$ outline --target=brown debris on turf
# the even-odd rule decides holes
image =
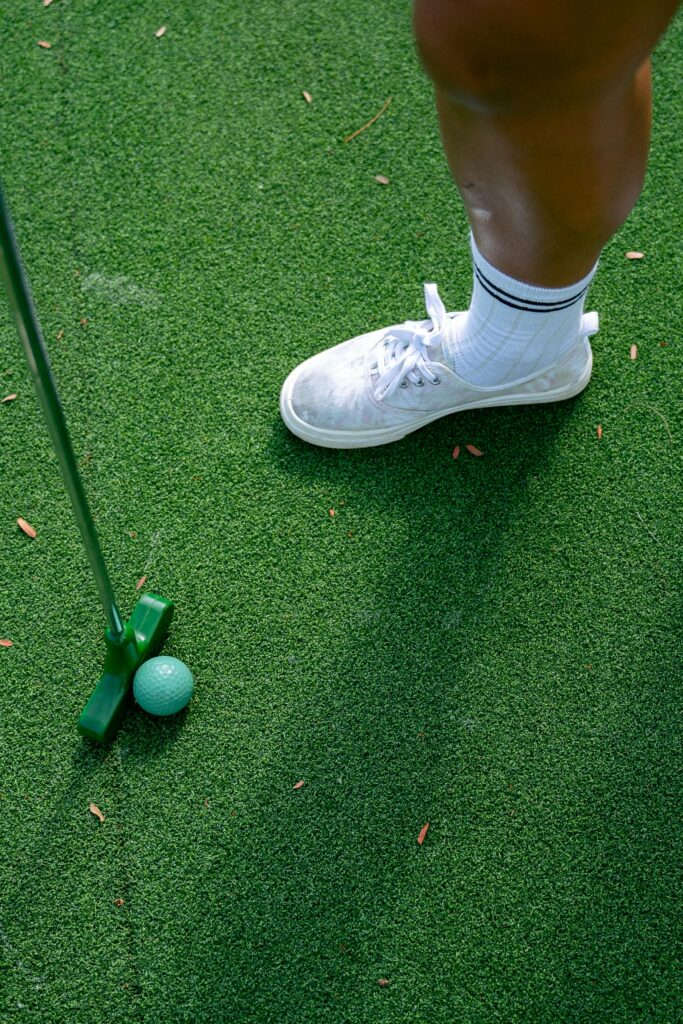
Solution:
[[[635,360],[637,358],[638,350],[637,346],[636,344],[632,344],[630,348],[630,356],[631,360]]]
[[[79,320],[79,325],[83,327],[87,326],[89,322],[88,318],[84,317]]]
[[[144,576],[138,580],[138,581],[136,585],[136,590],[139,591],[144,585],[148,577]]]
[[[45,49],[50,49],[52,48],[52,44],[50,42],[43,40],[39,40],[37,43],[38,46]]]
[[[428,830],[430,825],[428,821],[423,827],[420,832],[417,839],[417,842],[420,847],[423,843]]]
[[[155,38],[160,38],[165,34],[167,30],[167,26],[161,26],[155,33]]]
[[[305,784],[305,780],[300,780],[300,781],[296,783],[293,787],[294,790],[298,790],[302,788]]]
[[[43,0],[43,6],[46,7],[50,6],[53,1],[54,0]]]
[[[376,115],[360,128],[350,135],[344,138],[344,142],[347,143],[369,127],[383,114],[388,107],[393,97],[389,97]]]
[[[13,642],[11,640],[3,639],[1,640],[0,641],[0,646],[6,648],[12,647],[13,646]]]
[[[598,440],[602,439],[603,430],[601,425],[597,425],[597,434]]]
[[[457,446],[453,449],[452,455],[453,459],[457,459],[459,456],[460,452],[460,448],[461,447]]]
[[[466,447],[469,452],[473,455],[479,457],[484,455],[484,453],[471,444],[466,445]]]
[[[100,822],[105,822],[105,817],[99,807],[92,802],[90,802],[88,808],[90,812],[100,820]]]
[[[57,334],[55,339],[59,341],[63,339],[65,331],[62,328]]]
[[[302,93],[303,97],[306,101],[308,104],[312,103],[312,96],[308,91],[304,90]]]
[[[123,898],[118,898],[113,901],[115,906],[120,907],[124,906],[125,902]]]
[[[19,517],[17,520],[17,524],[22,531],[29,537],[32,539],[35,539],[37,535],[37,531],[23,518]]]
[[[638,260],[644,258],[644,253],[636,251],[629,251],[625,253],[625,258],[631,260]]]
[[[8,403],[13,401],[17,398],[17,394],[10,394],[6,396],[1,400],[0,399],[0,404],[3,404]]]
[[[332,519],[335,515],[335,510],[332,508],[329,509],[329,514]]]
[[[388,178],[383,175],[375,175],[374,180],[378,183],[383,185],[387,185],[390,183]]]
[[[389,979],[384,978],[380,978],[379,980],[378,978],[378,985],[382,987],[387,987],[390,983]]]

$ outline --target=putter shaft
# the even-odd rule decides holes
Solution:
[[[114,640],[123,637],[124,627],[104,561],[97,534],[77,466],[62,407],[19,251],[5,199],[0,186],[0,263],[9,301],[62,474],[63,478],[85,546],[108,623]]]

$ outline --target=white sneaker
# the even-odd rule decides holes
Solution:
[[[592,351],[587,338],[598,331],[598,313],[583,314],[580,334],[572,348],[548,368],[517,382],[497,387],[478,387],[464,381],[450,367],[445,353],[453,320],[464,313],[447,313],[435,284],[424,284],[425,302],[430,319],[382,328],[351,339],[311,357],[295,368],[284,382],[280,396],[280,413],[289,430],[304,440],[323,447],[345,449],[382,445],[399,439],[441,417],[467,409],[533,403],[553,402],[575,396],[587,386],[592,373]]]

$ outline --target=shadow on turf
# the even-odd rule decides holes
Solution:
[[[673,645],[683,632],[680,602],[667,624],[673,644],[659,647],[641,684],[640,718],[615,706],[566,756],[579,767],[588,764],[585,793],[569,790],[554,815],[552,774],[526,809],[509,792],[508,779],[525,767],[509,763],[506,745],[539,759],[546,738],[528,731],[536,698],[521,673],[511,704],[493,690],[479,649],[496,624],[491,589],[503,587],[509,531],[525,519],[530,480],[548,471],[558,436],[577,407],[574,402],[551,408],[473,412],[433,426],[391,447],[351,452],[319,450],[292,438],[278,421],[268,455],[281,472],[318,486],[321,480],[353,494],[374,511],[399,507],[413,524],[416,543],[388,550],[385,579],[368,581],[369,602],[319,657],[309,700],[280,725],[271,764],[245,797],[245,811],[231,820],[227,795],[204,788],[215,815],[201,824],[211,855],[190,889],[192,898],[172,900],[172,918],[147,922],[171,930],[174,941],[167,951],[162,1018],[160,981],[146,1004],[146,1020],[349,1022],[511,1019],[513,1007],[527,1006],[529,1022],[598,1019],[602,1010],[619,1011],[620,955],[638,928],[647,935],[647,919],[633,922],[634,899],[626,901],[630,939],[623,930],[624,892],[643,895],[643,864],[652,864],[654,838],[664,886],[662,839],[670,834],[671,806],[655,691],[663,684],[673,690],[681,667]],[[92,796],[92,777],[108,759],[127,752],[136,761],[154,760],[182,736],[187,713],[163,723],[136,713],[128,718],[113,750],[80,746],[54,816]],[[449,561],[432,560],[425,579],[423,546],[449,535],[455,550],[474,551],[454,581]],[[457,605],[445,630],[424,597],[442,594]],[[454,466],[449,452],[470,440],[489,454]],[[634,656],[650,637],[629,638],[625,651]],[[426,819],[433,827],[422,849],[414,841]],[[306,776],[306,786],[293,798],[288,780]],[[202,970],[191,972],[192,948],[201,950]],[[452,976],[440,980],[433,969],[450,961]],[[611,767],[606,782],[599,777],[604,751]],[[230,762],[227,750],[225,788],[229,790]],[[527,817],[515,824],[511,810]]]
[[[671,809],[666,800],[654,805],[645,798],[661,752],[618,707],[604,729],[570,740],[566,762],[589,766],[585,790],[572,778],[553,810],[552,768],[519,826],[510,816],[518,805],[507,784],[523,767],[507,763],[506,744],[519,742],[533,762],[546,740],[533,732],[534,693],[525,694],[524,666],[514,696],[524,724],[508,721],[489,737],[485,725],[505,713],[506,701],[482,690],[477,653],[492,624],[489,597],[492,581],[500,588],[508,529],[524,519],[530,479],[548,469],[558,435],[571,418],[574,402],[550,409],[466,413],[456,425],[440,423],[388,448],[349,452],[320,450],[293,439],[277,422],[269,454],[283,472],[318,486],[322,480],[380,510],[401,506],[414,521],[415,543],[402,548],[376,601],[389,604],[375,616],[350,622],[343,644],[332,644],[316,668],[323,682],[281,728],[276,776],[248,796],[252,809],[237,847],[226,832],[216,832],[216,861],[199,884],[203,905],[187,909],[177,926],[188,941],[216,951],[202,965],[210,984],[194,978],[168,992],[180,1020],[313,1021],[454,1020],[514,1019],[554,1023],[638,1006],[639,992],[620,987],[624,941],[621,904],[624,888],[638,897],[650,836],[667,836]],[[422,545],[431,543],[434,521],[443,516],[456,546],[471,547],[472,519],[460,519],[453,496],[472,498],[485,542],[460,581],[457,628],[441,655],[427,644],[432,608],[424,603]],[[442,487],[453,445],[471,440],[491,453],[488,460],[473,460],[465,484]],[[642,691],[677,675],[670,648],[660,648]],[[622,789],[614,757],[607,781],[590,779],[604,751],[621,753],[628,784]],[[454,593],[449,567],[430,562],[430,591]],[[381,635],[392,628],[414,640],[414,658],[403,645],[382,644]],[[295,798],[280,780],[306,775],[307,784]],[[259,819],[271,820],[276,841],[260,842]],[[425,819],[431,821],[433,832],[421,850],[414,841]],[[681,637],[683,621],[679,606],[668,623],[673,636]],[[452,977],[434,975],[434,965],[447,963],[450,947]],[[441,838],[453,863],[444,865]],[[378,988],[378,977],[390,978],[390,987]],[[590,826],[577,841],[572,829]],[[598,743],[598,758],[592,763],[592,742]]]
[[[278,420],[268,454],[282,473],[317,486],[326,482],[368,509],[407,512],[417,538],[386,563],[386,587],[369,595],[379,610],[350,622],[342,644],[332,643],[316,669],[323,682],[282,727],[277,774],[271,785],[249,794],[249,803],[276,824],[277,843],[260,844],[257,824],[248,819],[236,856],[229,834],[217,832],[218,861],[199,886],[205,895],[200,915],[188,910],[179,926],[183,935],[217,951],[204,966],[211,986],[174,989],[178,1014],[198,1020],[375,1021],[393,1001],[395,1018],[429,1004],[433,982],[419,979],[420,969],[429,974],[431,942],[441,941],[411,903],[411,892],[429,891],[439,856],[439,838],[420,849],[414,841],[426,818],[443,837],[452,826],[442,808],[449,805],[452,819],[476,819],[478,827],[499,810],[480,775],[488,757],[477,731],[486,713],[474,674],[466,669],[487,626],[492,585],[498,586],[508,527],[523,517],[530,477],[546,471],[558,435],[572,415],[575,403],[547,409],[472,412],[451,423],[440,423],[389,447],[348,452],[318,449],[292,438]],[[435,523],[452,535],[454,548],[471,550],[472,517],[459,515],[458,497],[478,510],[477,554],[454,585],[448,563],[430,562],[429,592],[444,592],[459,605],[446,631],[429,620],[435,610],[423,602],[423,545],[433,543]],[[472,957],[483,932],[496,927],[507,945],[510,909],[480,906],[476,865],[470,862],[462,896],[473,925],[465,936]],[[460,970],[461,1005],[451,1008],[455,1020],[470,1007],[496,1001]],[[472,460],[456,479],[451,454],[453,444],[471,441],[491,452],[488,459]],[[400,604],[397,628],[414,639],[415,657],[378,642]],[[442,767],[454,758],[462,763],[463,793],[443,792]],[[401,931],[426,935],[421,953],[402,951]],[[278,780],[302,775],[309,780],[294,802]],[[447,895],[441,927],[453,927],[456,910]],[[436,653],[425,639],[432,631],[446,648]],[[377,978],[390,977],[393,988],[379,989]]]
[[[530,477],[540,475],[552,459],[558,437],[571,417],[580,397],[559,404],[470,411],[438,421],[390,445],[351,450],[323,449],[292,436],[279,418],[275,421],[269,454],[282,471],[301,480],[318,483],[321,479],[339,482],[349,490],[382,508],[399,501],[409,508],[421,509],[420,501],[427,497],[423,488],[432,488],[430,496],[442,495],[447,503],[443,509],[451,513],[453,529],[465,529],[468,524],[459,522],[451,503],[453,498],[463,494],[480,499],[485,509],[491,497],[504,497],[507,519],[514,518],[514,502],[523,500]],[[471,456],[464,446],[470,442],[486,452],[482,459]],[[470,461],[475,469],[461,479],[454,474]],[[455,444],[460,447],[459,459],[455,466],[452,454]]]
[[[168,718],[149,715],[134,705],[128,712],[117,735],[111,742],[102,746],[84,739],[82,748],[74,751],[73,764],[83,766],[89,762],[95,765],[106,759],[116,749],[126,757],[129,753],[138,761],[153,759],[163,754],[181,738],[186,725],[191,706]]]

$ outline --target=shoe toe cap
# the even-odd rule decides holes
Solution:
[[[347,429],[356,425],[360,426],[367,417],[367,407],[372,405],[366,391],[366,350],[348,342],[309,358],[294,369],[284,382],[281,393],[281,408],[285,406],[297,419],[310,426],[321,429]]]

